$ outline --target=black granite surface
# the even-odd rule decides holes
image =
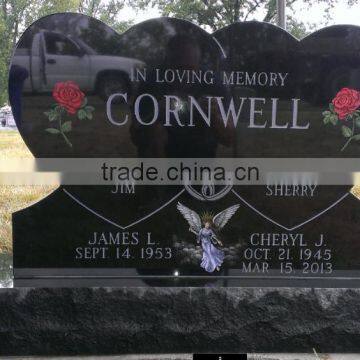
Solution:
[[[0,355],[47,355],[94,354],[159,353],[226,352],[312,352],[313,347],[319,352],[360,352],[360,290],[339,289],[213,288],[77,288],[71,289],[15,288],[0,290]]]

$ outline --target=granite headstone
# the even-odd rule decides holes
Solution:
[[[37,21],[26,30],[17,45],[10,68],[10,101],[19,131],[35,158],[144,158],[148,159],[249,158],[319,158],[356,157],[360,149],[360,92],[360,28],[353,26],[334,26],[320,30],[300,41],[274,25],[256,22],[236,23],[211,34],[189,22],[171,18],[160,18],[142,22],[120,35],[98,20],[83,15],[66,13],[48,16]],[[141,285],[274,286],[283,285],[358,286],[360,263],[359,233],[360,203],[349,191],[349,186],[323,186],[307,179],[273,184],[244,186],[236,185],[129,185],[123,186],[63,185],[43,200],[13,215],[15,285]]]

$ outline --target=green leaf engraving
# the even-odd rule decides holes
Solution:
[[[348,138],[352,136],[352,130],[348,127],[343,125],[342,128],[342,133],[344,137]]]
[[[66,121],[68,122],[63,123],[61,127],[62,132],[70,132],[72,129],[72,125],[71,121]]]
[[[77,113],[78,118],[81,120],[82,120],[86,119],[87,115],[87,113],[84,109],[80,109]]]
[[[53,128],[48,128],[44,130],[48,132],[49,133],[54,134],[58,134],[61,132],[57,129]]]

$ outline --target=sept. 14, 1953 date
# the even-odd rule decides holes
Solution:
[[[154,247],[149,246],[145,247],[141,247],[136,249],[128,247],[119,247],[115,248],[115,252],[109,247],[77,247],[75,250],[75,259],[78,260],[106,259],[112,258],[119,259],[125,259],[130,260],[130,259],[153,260],[160,260],[164,259],[166,260],[171,259],[173,255],[171,247]]]

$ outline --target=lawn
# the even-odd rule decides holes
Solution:
[[[55,188],[52,186],[0,186],[0,253],[12,253],[12,237],[11,214],[16,211],[24,208],[44,197],[51,192]],[[0,158],[31,158],[32,154],[30,153],[18,132],[14,130],[2,130],[0,133]]]
[[[12,130],[0,130],[0,158],[32,158],[32,155],[26,146],[20,135],[18,131]]]

